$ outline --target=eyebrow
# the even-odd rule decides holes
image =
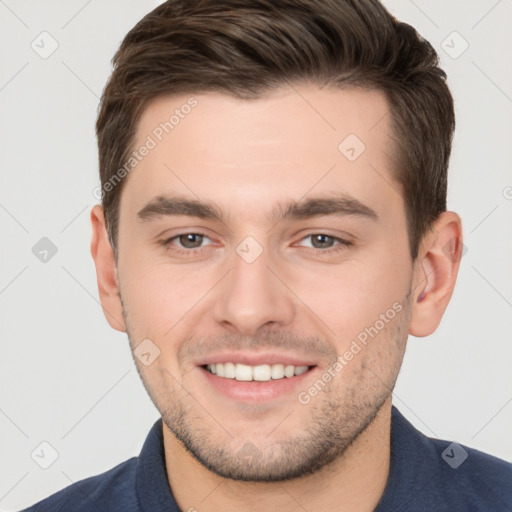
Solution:
[[[345,194],[332,194],[327,196],[319,196],[297,201],[289,201],[283,204],[278,204],[272,211],[270,218],[275,222],[287,219],[304,219],[327,215],[356,216],[378,222],[379,218],[377,213],[370,207],[352,196]],[[169,197],[165,196],[158,196],[149,201],[136,215],[142,221],[149,221],[156,218],[166,216],[189,216],[204,219],[225,222],[224,216],[219,208],[215,205],[205,201],[176,196]]]

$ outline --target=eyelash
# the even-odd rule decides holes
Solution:
[[[353,245],[353,243],[344,239],[320,232],[308,234],[299,240],[301,242],[308,238],[315,236],[322,235],[330,238],[339,244],[327,249],[323,249],[311,247],[306,247],[307,249],[311,249],[318,253],[329,254],[344,250]],[[171,245],[173,241],[183,236],[191,234],[201,236],[205,238],[210,238],[203,233],[197,232],[183,232],[185,233],[180,233],[159,243],[166,248],[167,248]],[[205,246],[201,246],[196,248],[190,249],[175,247],[174,250],[179,254],[183,254],[189,256],[193,255]]]

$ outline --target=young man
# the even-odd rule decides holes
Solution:
[[[114,329],[127,333],[141,380],[162,417],[151,430],[140,454],[105,473],[76,483],[32,507],[29,511],[293,511],[484,511],[512,509],[512,464],[455,443],[430,439],[413,428],[390,403],[409,334],[426,337],[437,329],[455,287],[462,246],[461,220],[457,214],[446,211],[447,170],[454,126],[453,102],[434,49],[409,26],[394,19],[376,0],[170,0],[152,11],[128,33],[114,59],[114,70],[104,91],[97,124],[103,202],[91,211],[93,234],[91,249],[96,266],[100,297],[107,320]]]

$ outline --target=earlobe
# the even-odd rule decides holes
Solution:
[[[122,307],[117,276],[117,267],[112,247],[108,238],[103,211],[101,205],[95,205],[91,211],[92,236],[91,243],[91,254],[95,263],[98,289],[101,303],[104,314],[111,327],[121,332],[126,332],[126,329],[122,312]]]
[[[435,223],[432,230],[425,236],[419,252],[418,259],[415,264],[414,279],[413,307],[409,333],[414,336],[423,337],[432,334],[438,327],[452,295],[455,285],[462,254],[462,226],[460,217],[455,212],[443,212]]]

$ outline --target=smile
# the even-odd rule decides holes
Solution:
[[[309,366],[299,366],[279,364],[263,364],[252,366],[238,363],[228,362],[223,363],[209,364],[204,366],[211,374],[228,379],[234,379],[238,381],[265,381],[289,378],[300,375],[308,371]]]

